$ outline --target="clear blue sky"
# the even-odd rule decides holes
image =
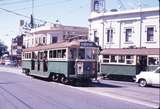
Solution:
[[[54,23],[58,19],[62,24],[67,25],[84,26],[88,27],[88,19],[90,11],[90,0],[34,0],[34,17],[44,20],[46,20]],[[12,37],[14,37],[20,33],[18,33],[19,29],[18,27],[19,25],[19,20],[22,19],[30,21],[27,18],[13,14],[12,14],[0,9],[0,40],[2,40],[5,44],[9,46],[11,42]],[[31,5],[32,7],[32,0],[0,0],[0,8],[1,8],[13,11],[28,16],[31,14],[32,10]],[[139,0],[121,0],[122,4],[121,5],[121,9],[130,8],[135,8],[139,6]],[[158,1],[160,0],[141,0],[142,1],[142,6],[145,7],[158,7],[159,2]],[[106,0],[106,7],[108,10],[116,7],[120,7],[120,0]]]

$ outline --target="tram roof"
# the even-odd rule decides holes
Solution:
[[[37,51],[44,50],[53,49],[60,48],[75,47],[79,47],[82,45],[80,44],[84,42],[88,43],[86,42],[93,43],[93,47],[97,47],[95,43],[85,40],[75,40],[77,41],[67,42],[63,42],[46,45],[43,45],[35,47],[31,47],[29,48],[23,49],[24,52]]]
[[[134,49],[128,48],[106,48],[108,49],[103,49],[101,52],[101,54],[108,54],[123,55],[159,55],[160,53],[160,48],[132,48]]]

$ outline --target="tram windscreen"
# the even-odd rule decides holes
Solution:
[[[78,58],[81,59],[96,59],[96,50],[87,48],[80,48],[78,54]]]

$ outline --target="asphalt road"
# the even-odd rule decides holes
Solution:
[[[14,74],[15,73],[3,72],[1,70],[0,75],[0,109],[151,109],[153,108],[147,106],[134,103],[123,100],[115,99],[111,97],[108,97],[88,92],[80,90],[79,91],[79,87],[73,88],[75,87],[63,85],[58,83],[50,82],[20,75]]]

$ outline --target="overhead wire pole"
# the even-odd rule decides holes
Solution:
[[[139,2],[140,14],[139,13],[140,17],[140,49],[142,46],[142,41],[141,43],[142,37],[142,1],[140,0]]]
[[[32,0],[32,7],[31,20],[30,22],[31,28],[34,28],[34,22],[35,24],[34,19],[34,0]]]

